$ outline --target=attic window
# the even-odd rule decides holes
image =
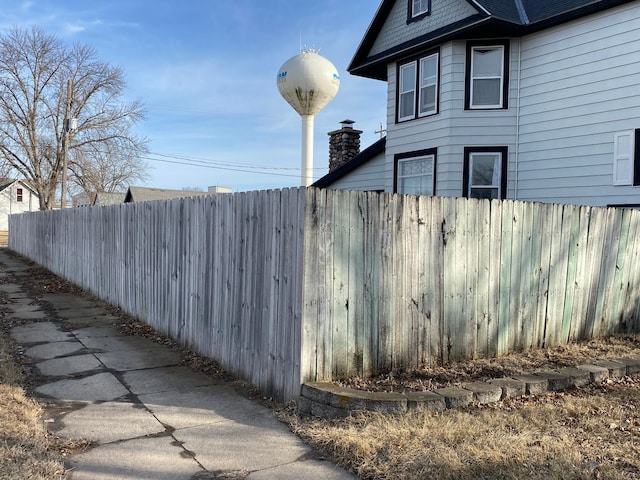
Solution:
[[[407,22],[409,23],[420,19],[425,16],[429,15],[431,10],[431,0],[409,0],[408,11],[409,12]]]
[[[17,188],[16,191],[16,201],[19,202],[23,202],[23,189],[21,188]]]

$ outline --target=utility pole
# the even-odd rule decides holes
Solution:
[[[65,118],[63,128],[64,129],[63,136],[63,164],[61,196],[61,209],[66,208],[67,182],[67,175],[68,155],[69,143],[71,128],[71,114],[72,92],[72,80],[68,80],[67,85],[67,96]]]

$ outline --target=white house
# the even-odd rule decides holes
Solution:
[[[389,192],[508,199],[596,205],[640,205],[640,0],[383,0],[349,67],[349,73],[388,82],[388,119],[384,154],[374,155],[350,169],[343,165],[342,176],[333,171],[315,184],[333,188],[383,189]],[[371,181],[374,169],[379,177]]]
[[[35,211],[40,209],[40,204],[39,197],[35,191],[28,183],[23,180],[19,180],[3,178],[0,181],[0,231],[8,231],[8,215],[21,213],[29,211]]]

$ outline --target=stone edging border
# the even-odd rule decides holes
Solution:
[[[390,414],[404,413],[408,411],[430,411],[439,412],[447,409],[467,406],[474,402],[481,404],[496,402],[508,397],[518,397],[524,395],[540,394],[549,391],[562,391],[574,386],[578,387],[593,383],[597,384],[613,378],[635,375],[640,373],[640,354],[636,356],[599,361],[575,367],[566,367],[555,370],[542,370],[531,374],[515,376],[511,378],[500,378],[466,384],[461,387],[448,387],[433,391],[396,393],[368,392],[339,386],[328,382],[313,382],[302,385],[301,394],[296,401],[300,413],[326,419],[335,419],[344,418],[356,411],[372,411]]]

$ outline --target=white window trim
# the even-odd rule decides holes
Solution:
[[[429,5],[429,1],[411,0],[411,17],[413,18],[426,14],[428,14],[430,10]],[[421,5],[423,5],[421,10],[416,11],[416,7],[418,3]]]
[[[439,88],[439,52],[434,53],[434,54],[421,58],[418,65],[417,72],[418,77],[419,81],[418,90],[418,116],[421,117],[436,114],[438,110]],[[425,112],[420,111],[420,107],[422,104],[422,92],[423,88],[431,85],[422,85],[422,66],[423,62],[433,58],[435,58],[436,66],[436,73],[434,87],[435,85],[435,100],[433,109]]]
[[[431,193],[420,195],[425,195],[432,196],[435,194],[434,187],[435,163],[436,157],[433,153],[428,155],[421,155],[413,157],[402,158],[397,160],[397,177],[398,193],[405,194],[400,189],[401,180],[411,178],[417,178],[425,176],[424,174],[416,175],[400,175],[401,167],[400,169],[402,163],[410,161],[423,160],[423,159],[431,161],[431,170],[430,174],[431,182]]]
[[[398,123],[438,114],[439,108],[440,86],[440,62],[439,51],[436,52],[398,66],[397,91],[398,98],[396,99],[397,119]],[[421,112],[420,108],[422,93],[422,62],[434,57],[436,64],[435,93],[435,101],[433,110]],[[411,115],[401,116],[401,106],[402,94],[413,93],[414,102]],[[411,90],[402,91],[403,72],[409,67],[413,67],[415,72],[413,87]]]
[[[397,105],[398,113],[398,122],[414,119],[416,116],[416,89],[418,74],[419,74],[417,60],[406,64],[401,65],[399,69],[399,75],[398,82],[399,80],[398,97]],[[412,114],[400,118],[401,111],[402,99],[403,94],[407,94],[413,92]],[[405,91],[402,90],[403,80],[403,72],[407,69],[413,66],[414,68],[413,88]]]
[[[471,55],[470,64],[471,68],[470,77],[470,83],[469,87],[470,91],[469,106],[470,109],[499,109],[503,108],[503,98],[505,74],[504,68],[505,54],[505,45],[479,45],[471,47]],[[493,49],[495,48],[501,50],[501,63],[500,67],[501,71],[500,77],[494,76],[482,76],[474,77],[474,52],[477,50],[482,50]],[[500,78],[499,101],[497,104],[491,104],[475,105],[473,104],[475,80],[490,79],[495,79]]]
[[[619,132],[614,134],[614,147],[613,170],[613,186],[629,186],[633,185],[635,146],[635,131],[631,130],[629,131]],[[619,152],[619,146],[621,141],[627,143],[628,142],[626,146],[627,154]],[[625,169],[620,165],[624,162],[628,162],[629,167]]]
[[[496,151],[498,152],[471,152],[469,155],[469,176],[468,193],[467,191],[468,198],[473,198],[471,194],[473,189],[492,189],[497,188],[498,195],[498,199],[502,198],[502,180],[501,176],[503,175],[502,168],[502,152]],[[473,163],[475,155],[479,156],[496,155],[497,166],[495,163],[494,166],[494,177],[491,185],[476,185],[472,184],[473,174]],[[496,173],[498,178],[496,180]]]

